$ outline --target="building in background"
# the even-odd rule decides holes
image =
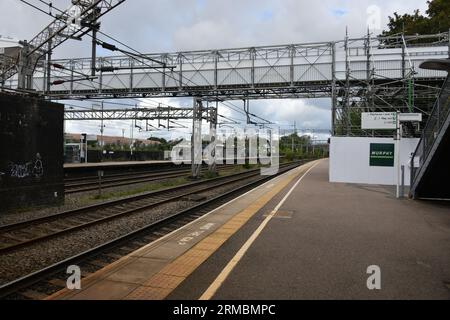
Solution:
[[[97,146],[100,146],[100,142],[103,138],[103,146],[114,146],[118,147],[123,146],[130,146],[133,142],[135,146],[153,146],[162,144],[158,141],[141,139],[132,139],[127,137],[113,136],[107,136],[103,135],[103,137],[100,135],[88,135],[91,136],[96,137],[96,140],[92,140],[91,143]],[[65,133],[65,139],[66,143],[79,143],[81,138],[81,134],[73,133]]]

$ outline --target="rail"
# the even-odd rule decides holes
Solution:
[[[186,208],[151,223],[137,230],[134,230],[126,234],[90,249],[70,257],[39,270],[7,283],[0,285],[0,298],[3,298],[37,284],[41,281],[45,284],[48,279],[50,279],[59,272],[65,272],[67,265],[79,264],[91,258],[97,258],[102,252],[123,246],[129,246],[131,242],[143,237],[151,231],[160,230],[165,227],[170,229],[168,232],[175,230],[184,225],[182,219],[192,214],[192,219],[196,219],[216,207],[237,196],[298,166],[304,164],[309,161],[301,161],[296,163],[287,164],[281,168],[277,174],[273,176],[263,176],[257,180],[245,183],[233,189],[204,201],[192,207]],[[174,226],[170,226],[171,222]]]

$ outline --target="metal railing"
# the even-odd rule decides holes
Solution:
[[[431,151],[437,139],[442,133],[443,126],[450,114],[450,76],[448,76],[435,103],[422,134],[421,138],[413,155],[411,161],[411,183],[412,191],[416,186],[417,180]],[[418,160],[417,168],[415,163]]]

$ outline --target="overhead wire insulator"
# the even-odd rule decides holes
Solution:
[[[118,49],[115,45],[104,42],[101,42],[97,41],[97,44],[101,45],[103,48],[111,51],[117,51]]]
[[[63,65],[56,63],[52,63],[52,65],[54,68],[61,69],[66,69]]]
[[[66,82],[65,80],[56,80],[52,82],[51,85],[60,85]]]
[[[113,72],[117,69],[115,67],[109,66],[105,66],[107,67],[102,67],[96,70],[103,72]]]

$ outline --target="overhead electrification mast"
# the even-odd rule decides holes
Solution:
[[[54,20],[31,40],[19,42],[22,46],[17,60],[12,60],[6,61],[1,74],[0,79],[2,83],[17,73],[18,75],[18,89],[24,89],[28,90],[32,89],[32,77],[36,66],[39,60],[47,54],[51,54],[52,50],[68,39],[81,40],[82,37],[92,30],[95,38],[95,34],[99,26],[98,19],[125,1],[126,0],[72,0],[72,6],[56,16]]]

